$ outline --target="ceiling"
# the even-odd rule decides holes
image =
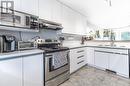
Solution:
[[[130,0],[59,0],[61,2],[67,5],[81,13],[87,17],[88,21],[89,22],[100,27],[107,28],[116,28],[125,26],[130,25]],[[109,2],[111,1],[111,3]]]

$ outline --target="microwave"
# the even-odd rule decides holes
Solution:
[[[39,25],[38,20],[39,22],[39,17],[37,16],[22,12],[14,10],[10,10],[13,12],[9,13],[2,12],[2,9],[6,9],[1,7],[0,16],[0,25],[4,26],[15,27],[28,29],[37,30],[39,29]]]
[[[30,29],[38,30],[39,28],[38,20],[39,22],[38,16],[28,14],[20,12],[15,11],[14,14],[15,27],[20,27]]]

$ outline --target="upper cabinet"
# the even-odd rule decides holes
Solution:
[[[39,17],[43,19],[50,20],[52,20],[52,1],[54,0],[39,0]]]
[[[8,1],[14,1],[14,10],[22,11],[20,10],[22,10],[21,5],[21,1],[23,0],[6,0]],[[4,1],[5,1],[5,0],[4,0]]]
[[[14,1],[14,10],[20,11],[34,15],[37,15],[38,17],[39,12],[38,8],[39,0],[3,0],[4,1]],[[1,0],[1,1],[2,1],[2,0]]]
[[[59,23],[62,23],[62,4],[60,3],[56,0],[52,0],[52,21]]]
[[[76,14],[73,10],[68,7],[63,5],[62,10],[63,8],[62,13],[62,22],[64,29],[62,31],[63,33],[67,33],[74,34],[76,33],[75,29],[76,21],[76,15],[74,14]]]
[[[75,18],[77,18],[76,23],[75,27],[76,26],[75,30],[76,28],[76,34],[83,35],[86,33],[86,26],[87,28],[86,22],[86,18],[82,15],[78,13],[77,12],[77,17]]]
[[[14,1],[14,9],[20,11],[34,15],[39,16],[39,18],[60,23],[63,25],[63,31],[61,32],[66,33],[75,34],[84,35],[86,31],[86,18],[79,13],[67,6],[63,4],[56,0],[6,0],[9,1]]]
[[[39,0],[39,17],[43,19],[52,21],[56,22],[61,23],[61,18],[62,8],[62,4],[60,3],[56,0]]]
[[[77,12],[66,6],[63,6],[62,9],[63,9],[62,12],[62,23],[64,28],[62,32],[65,33],[75,34],[84,35],[86,33],[86,29],[87,25],[85,16],[84,16]]]
[[[31,14],[36,15],[38,16],[39,12],[38,8],[39,0],[21,0],[21,11]],[[16,1],[18,0],[14,0]]]

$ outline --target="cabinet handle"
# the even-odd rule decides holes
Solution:
[[[83,50],[79,51],[76,52],[79,53],[84,52],[84,50]]]
[[[129,55],[128,54],[122,53],[116,53],[114,52],[113,54],[125,55]]]
[[[95,52],[99,52],[106,53],[112,53],[114,52],[109,52],[105,51],[95,50]]]
[[[110,52],[105,51],[95,50],[95,52],[100,52],[105,53],[116,54],[124,55],[128,55],[129,54],[122,53]]]
[[[84,62],[84,60],[81,61],[76,64],[80,64]]]
[[[83,55],[76,58],[78,58],[79,59],[85,56]]]

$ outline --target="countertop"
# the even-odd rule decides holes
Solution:
[[[71,45],[65,45],[65,47],[69,47],[71,49],[81,48],[86,47],[90,47],[99,48],[103,48],[116,49],[121,49],[126,50],[130,49],[129,47],[116,46],[105,46],[93,45],[87,45],[83,44],[85,45],[78,44],[74,45],[75,44]]]
[[[9,59],[14,58],[22,57],[25,56],[38,54],[43,53],[45,52],[42,50],[36,49],[31,50],[18,51],[7,53],[0,53],[0,60],[8,59],[9,57]],[[120,47],[117,46],[113,47],[109,46],[105,46],[91,45],[87,45],[83,44],[85,45],[77,44],[69,44],[71,45],[66,45],[63,47],[69,47],[70,49],[74,49],[86,47],[100,48],[105,48],[114,49],[118,49],[129,50],[130,48],[128,47],[122,47],[118,46]]]
[[[17,51],[6,53],[0,53],[0,60],[6,59],[11,58],[9,59],[13,58],[25,56],[39,54],[45,52],[43,50],[35,49],[32,50],[27,50],[21,51]]]

